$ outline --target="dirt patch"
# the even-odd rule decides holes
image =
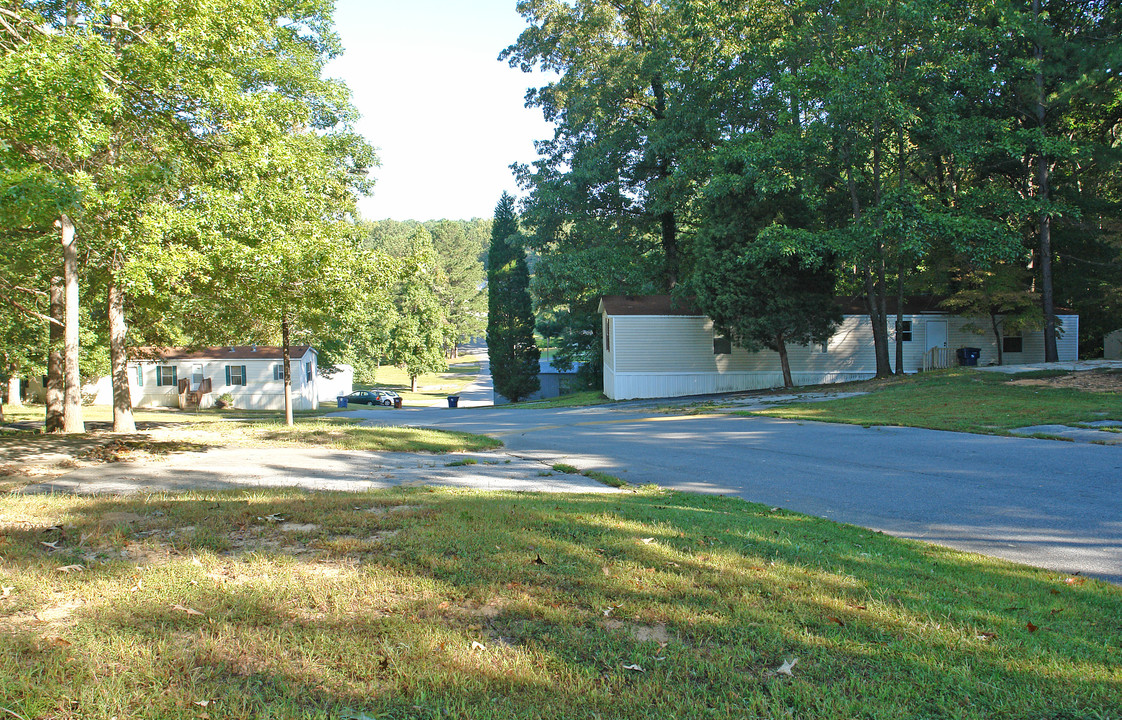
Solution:
[[[605,620],[603,624],[606,629],[616,631],[622,631],[630,635],[638,642],[653,642],[665,645],[671,641],[670,634],[664,622],[653,625],[647,625],[631,623],[620,620]]]
[[[1107,370],[1094,370],[1090,371],[1072,373],[1061,376],[1042,378],[1028,378],[1008,381],[1010,385],[1068,388],[1089,392],[1102,393],[1122,393],[1122,372]]]

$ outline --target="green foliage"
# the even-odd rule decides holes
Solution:
[[[523,399],[539,389],[539,364],[540,352],[534,340],[534,320],[529,291],[529,277],[513,197],[505,192],[495,209],[488,265],[488,309],[487,342],[494,390],[512,402]]]
[[[703,197],[741,191],[761,212],[780,195],[799,205],[800,218],[786,217],[754,234],[768,245],[815,263],[827,253],[851,270],[841,291],[869,297],[880,371],[888,372],[887,297],[923,289],[943,296],[961,289],[950,276],[932,280],[931,266],[948,264],[985,274],[1005,264],[1032,266],[1040,287],[1045,260],[1056,259],[1059,303],[1088,309],[1101,336],[1119,296],[1118,159],[1113,130],[1122,119],[1120,83],[1112,70],[1122,52],[1122,10],[1113,3],[1047,2],[1037,15],[1028,3],[936,0],[861,3],[767,2],[738,6],[689,0],[628,3],[529,1],[518,5],[529,26],[503,56],[514,65],[555,71],[558,78],[527,96],[557,126],[552,140],[541,144],[539,161],[518,170],[529,195],[523,219],[538,257],[534,279],[543,333],[563,345],[591,328],[587,302],[565,297],[642,291],[644,281],[660,292],[703,260],[696,232],[722,220],[712,217]],[[1035,234],[1044,216],[1055,226],[1053,251],[1036,248]],[[1038,157],[1045,157],[1051,194],[1039,174]],[[740,163],[747,172],[726,174],[729,163]]]
[[[448,335],[447,320],[439,292],[447,283],[436,261],[431,237],[423,226],[418,226],[408,239],[407,248],[411,256],[419,262],[418,270],[404,278],[398,285],[394,293],[395,312],[389,331],[388,359],[394,364],[404,369],[410,376],[414,391],[417,377],[422,374],[443,370],[447,367],[444,350],[445,340]]]
[[[437,262],[446,283],[437,291],[443,306],[447,328],[446,344],[451,348],[483,335],[486,329],[486,293],[483,289],[484,283],[484,269],[477,240],[464,231],[466,223],[442,220],[429,225]]]

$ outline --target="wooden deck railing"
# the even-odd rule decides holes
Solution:
[[[935,347],[928,350],[923,357],[923,370],[944,369],[951,367],[951,354],[949,348],[943,348]]]
[[[212,382],[210,378],[204,378],[196,390],[190,390],[190,381],[186,379],[182,379],[178,381],[179,401],[179,405],[181,409],[195,408],[199,407],[203,396],[212,392]]]

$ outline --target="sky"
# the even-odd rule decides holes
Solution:
[[[542,119],[540,110],[523,107],[527,87],[543,84],[539,76],[526,74],[497,60],[499,53],[515,41],[525,24],[510,0],[337,0],[335,22],[346,53],[328,65],[326,75],[344,79],[362,116],[356,128],[377,150],[382,165],[372,173],[376,181],[373,196],[359,201],[364,219],[451,219],[490,218],[503,191],[519,194],[510,164],[535,159],[533,140],[551,138],[552,128]]]

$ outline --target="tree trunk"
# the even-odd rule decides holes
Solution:
[[[59,433],[63,431],[64,404],[64,368],[63,349],[65,340],[63,327],[64,323],[65,307],[63,281],[61,277],[56,276],[51,278],[49,289],[50,315],[55,322],[50,323],[47,367],[46,406],[46,413],[44,431],[48,433]]]
[[[1042,144],[1037,153],[1037,180],[1039,195],[1043,206],[1038,218],[1041,262],[1041,297],[1044,320],[1044,340],[1045,362],[1058,362],[1058,356],[1052,275],[1051,226],[1051,213],[1047,206],[1050,201],[1050,159],[1043,146],[1046,112],[1044,102],[1043,61],[1043,47],[1037,41],[1034,45],[1034,55],[1037,65],[1034,81],[1036,92],[1035,113],[1041,137],[1037,140]],[[1033,13],[1039,33],[1040,29],[1041,0],[1033,0]]]
[[[673,289],[677,283],[680,262],[678,248],[676,218],[673,209],[667,207],[658,216],[661,232],[661,241],[665,258],[667,289]],[[660,199],[668,207],[671,202],[669,195],[669,182],[673,172],[669,158],[659,156],[657,165],[659,182],[658,192],[664,196]],[[655,101],[654,119],[661,122],[666,116],[666,91],[661,77],[655,76],[650,84]]]
[[[119,285],[112,272],[109,272],[107,298],[108,304],[109,346],[110,351],[113,406],[113,433],[135,433],[136,429],[132,411],[131,393],[128,375],[126,342],[127,330],[124,309],[125,292]]]
[[[289,323],[286,311],[282,313],[282,352],[284,372],[284,396],[285,418],[286,426],[292,427],[294,423],[292,404],[290,355],[290,334]]]
[[[63,433],[84,433],[81,398],[81,379],[79,365],[79,289],[77,269],[77,244],[75,228],[69,217],[64,214],[60,217],[61,239],[63,254],[65,318],[64,337],[64,404]]]
[[[410,375],[411,383],[411,388],[412,392],[417,392],[417,375]],[[512,400],[513,403],[516,400]]]
[[[13,370],[13,374],[9,377],[8,386],[8,404],[14,407],[21,407],[23,404],[20,389],[20,379]]]
[[[897,301],[895,351],[895,373],[899,376],[904,374],[903,341],[902,337],[904,298],[904,276],[903,263],[898,264],[898,276]]]
[[[783,334],[776,335],[776,349],[780,358],[784,384],[784,388],[792,388],[794,385],[791,374],[788,355]]]
[[[883,286],[878,288],[875,282],[873,269],[865,268],[865,279],[866,304],[872,328],[876,365],[876,377],[881,378],[889,377],[892,373],[889,359],[887,329],[887,320],[884,308]]]
[[[998,360],[998,366],[1003,365],[1003,339],[1001,330],[999,328],[996,314],[991,312],[990,314],[992,327],[996,341]]]
[[[884,265],[883,244],[879,239],[877,243],[880,268],[878,274],[880,280],[879,287],[874,281],[874,266],[866,266],[864,270],[865,298],[872,328],[876,363],[876,377],[883,378],[891,375],[888,350],[886,317],[884,299],[883,269]],[[846,149],[844,155],[848,189],[851,201],[854,221],[861,222],[861,205],[853,175],[852,164],[848,149]]]

